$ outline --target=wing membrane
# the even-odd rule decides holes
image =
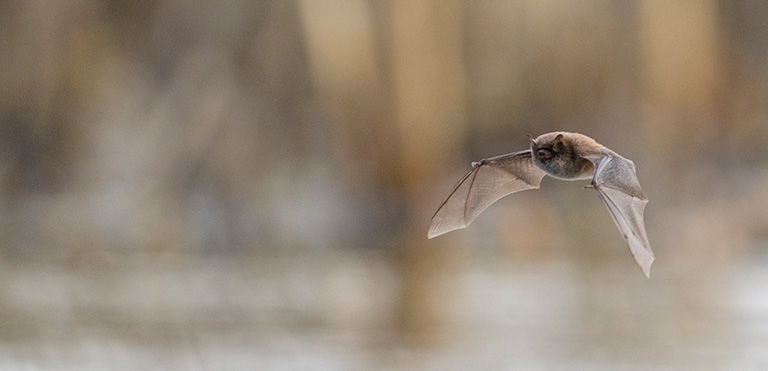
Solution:
[[[509,194],[524,190],[538,188],[545,173],[533,163],[530,150],[523,151],[486,159],[473,164],[473,169],[462,178],[434,215],[428,233],[428,237],[432,238],[457,229],[465,228],[484,210],[497,200]]]
[[[633,256],[647,278],[650,278],[650,268],[655,258],[647,238],[643,220],[644,208],[648,201],[641,189],[637,179],[634,164],[630,161],[612,152],[604,156],[591,159],[595,165],[595,174],[593,179],[592,186],[597,192],[599,198],[604,203],[612,218],[628,245]]]

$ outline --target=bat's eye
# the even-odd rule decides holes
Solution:
[[[544,149],[539,149],[536,154],[540,159],[547,160],[551,158],[552,156],[552,152],[548,150]]]

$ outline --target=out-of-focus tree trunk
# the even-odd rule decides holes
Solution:
[[[430,341],[429,334],[434,334],[440,319],[435,315],[439,297],[445,292],[445,275],[450,270],[452,250],[442,245],[449,240],[427,241],[426,233],[431,214],[438,205],[435,196],[435,180],[439,179],[460,146],[463,137],[465,117],[464,76],[461,41],[461,4],[456,1],[416,1],[402,0],[393,3],[391,16],[393,37],[392,56],[394,77],[396,116],[401,151],[400,160],[404,191],[407,203],[407,223],[401,261],[403,292],[399,319],[402,327],[418,341]]]
[[[400,1],[375,8],[386,11],[380,34],[375,33],[377,22],[372,16],[374,9],[363,0],[331,1],[306,0],[299,3],[315,89],[330,109],[337,141],[339,164],[348,181],[359,188],[381,190],[392,189],[405,196],[401,231],[392,231],[391,242],[398,249],[396,263],[399,267],[401,287],[396,319],[402,332],[418,342],[428,342],[439,327],[437,299],[443,290],[451,250],[426,238],[430,216],[440,201],[434,197],[436,181],[441,179],[462,141],[465,112],[459,1]]]
[[[326,112],[331,119],[336,141],[328,144],[335,148],[335,156],[346,182],[362,189],[391,186],[396,174],[390,173],[397,167],[390,165],[396,153],[394,133],[389,126],[389,106],[385,91],[382,69],[378,62],[373,17],[367,2],[362,0],[328,1],[305,0],[300,2],[300,10],[304,31],[311,75],[320,100],[331,112]]]
[[[648,142],[668,156],[674,156],[679,160],[680,156],[695,156],[697,149],[715,141],[720,131],[717,127],[717,93],[721,73],[719,55],[720,39],[717,0],[690,0],[670,2],[659,0],[648,0],[641,3],[639,14],[641,56],[644,63],[644,76],[640,111]],[[675,15],[686,14],[684,23]]]

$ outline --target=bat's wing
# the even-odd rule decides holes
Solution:
[[[532,160],[531,149],[486,159],[473,163],[473,169],[462,178],[445,201],[441,205],[433,217],[428,234],[429,239],[448,232],[466,227],[485,209],[497,200],[509,194],[523,190],[539,188],[541,180],[546,173],[537,167]]]
[[[648,201],[641,189],[636,175],[634,163],[609,150],[605,155],[588,158],[594,163],[595,171],[591,187],[596,190],[600,199],[606,206],[611,216],[627,243],[633,256],[647,278],[650,278],[650,268],[655,258],[647,238],[643,220],[644,207]]]

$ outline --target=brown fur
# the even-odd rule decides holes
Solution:
[[[553,132],[541,135],[535,139],[531,140],[531,148],[535,164],[551,176],[565,180],[588,179],[594,174],[594,165],[585,157],[598,155],[607,149],[588,136],[576,133],[562,132]],[[553,157],[548,159],[537,154],[540,149],[552,152]]]

